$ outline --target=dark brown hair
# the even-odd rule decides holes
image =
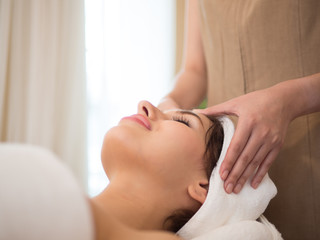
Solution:
[[[224,136],[223,128],[221,122],[217,118],[213,117],[208,117],[212,122],[212,124],[206,133],[205,139],[206,147],[204,155],[205,163],[205,168],[208,179],[210,178],[212,171],[216,165],[220,155],[222,148]],[[186,209],[182,209],[176,211],[165,220],[164,225],[166,230],[173,232],[177,232],[184,224],[190,220],[190,219],[195,213],[194,211]]]

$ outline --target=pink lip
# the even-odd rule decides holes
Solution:
[[[144,116],[140,114],[136,114],[134,115],[122,118],[121,120],[129,120],[134,121],[141,125],[145,127],[149,130],[151,130],[151,125],[148,119]]]

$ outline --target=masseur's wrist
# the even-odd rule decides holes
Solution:
[[[178,104],[172,97],[168,96],[162,99],[158,105],[158,107],[161,111],[165,111],[171,109],[178,109],[181,107]]]
[[[271,96],[276,98],[275,104],[277,104],[280,109],[280,111],[282,118],[287,119],[289,123],[290,122],[299,116],[300,109],[302,108],[302,102],[300,99],[299,95],[300,95],[295,83],[291,80],[284,82],[275,85],[268,89],[269,90],[273,93]]]
[[[300,78],[286,81],[278,84],[268,89],[275,92],[280,99],[279,104],[282,104],[281,109],[282,107],[283,114],[291,121],[300,116],[318,111],[320,111],[320,74],[317,74],[309,76]]]

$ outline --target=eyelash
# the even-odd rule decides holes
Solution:
[[[186,125],[186,126],[190,127],[190,123],[189,120],[182,116],[173,116],[172,119],[173,120],[181,123]]]

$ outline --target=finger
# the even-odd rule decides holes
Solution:
[[[251,182],[251,186],[256,189],[259,185],[266,174],[270,168],[272,164],[276,158],[281,148],[279,147],[278,147],[269,152],[269,153],[263,161],[259,167],[256,173]]]
[[[230,101],[213,106],[209,107],[205,109],[198,109],[199,113],[201,113],[205,115],[235,115],[234,107],[232,106],[232,102]]]
[[[221,165],[219,173],[222,179],[222,180],[226,180],[237,159],[240,155],[247,143],[249,139],[251,132],[251,127],[245,123],[243,124],[240,118],[235,132],[230,144],[229,148],[228,148],[226,156]]]
[[[234,189],[238,180],[244,172],[247,167],[248,167],[250,163],[261,147],[262,143],[257,145],[257,143],[259,139],[258,137],[251,136],[243,151],[242,152],[234,165],[228,177],[225,182],[225,188],[227,193],[231,193]]]
[[[248,178],[252,176],[255,170],[257,170],[257,169],[268,154],[270,150],[270,147],[267,145],[265,144],[261,147],[260,147],[257,153],[244,171],[235,184],[234,193],[236,193],[236,194],[240,192],[248,179]]]

